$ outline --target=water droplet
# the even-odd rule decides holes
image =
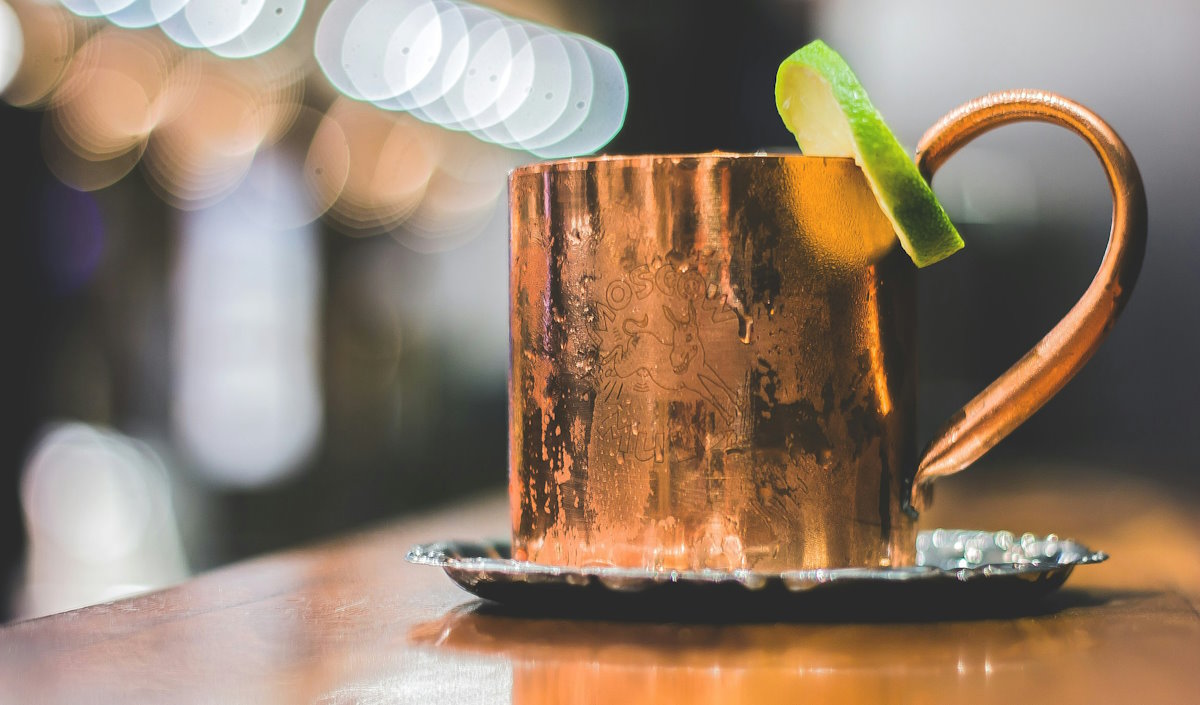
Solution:
[[[489,81],[494,83],[497,79],[497,75],[493,74],[489,76]]]
[[[994,540],[995,546],[1006,551],[1008,549],[1013,545],[1014,537],[1009,531],[1001,531],[996,533]]]
[[[753,330],[753,320],[747,317],[739,316],[739,331],[738,335],[740,340],[743,344],[750,344]]]

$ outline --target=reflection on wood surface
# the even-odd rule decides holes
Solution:
[[[1102,591],[1069,591],[1047,602],[1047,614],[1016,619],[969,620],[936,624],[848,624],[676,625],[546,620],[499,616],[473,606],[413,629],[412,640],[455,652],[505,656],[513,664],[513,703],[762,703],[901,700],[932,703],[955,693],[969,700],[1033,697],[1055,702],[1076,702],[1084,694],[1108,693],[1118,703],[1140,696],[1166,703],[1186,692],[1200,693],[1200,679],[1194,672],[1200,628],[1185,599],[1175,594]],[[1101,664],[1122,664],[1117,669],[1096,668]]]

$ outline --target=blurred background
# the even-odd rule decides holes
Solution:
[[[844,53],[881,111],[907,146],[958,103],[994,89],[1036,87],[1063,93],[1093,108],[1124,136],[1143,170],[1151,211],[1150,242],[1137,293],[1108,341],[1076,381],[968,473],[983,489],[1046,461],[1128,474],[1192,495],[1200,489],[1200,221],[1193,210],[1200,181],[1200,6],[1190,0],[963,3],[950,0],[497,0],[476,6],[438,1],[0,0],[0,192],[4,276],[11,286],[3,422],[0,428],[0,620],[49,613],[179,581],[197,571],[498,489],[506,482],[507,287],[506,171],[519,164],[593,151],[635,153],[791,149],[789,137],[772,105],[777,64],[816,36]],[[935,187],[969,245],[961,254],[921,273],[921,437],[1025,353],[1087,286],[1104,250],[1111,200],[1100,166],[1079,138],[1051,126],[1013,126],[983,137],[939,172]],[[438,13],[444,45],[454,36],[494,49],[491,62],[525,63],[540,102],[543,77],[587,96],[546,88],[545,103],[515,102],[484,81],[487,63],[457,66],[467,84],[455,97],[413,74],[418,55],[442,68],[448,57],[422,49],[422,31],[410,31],[413,41],[397,41],[411,16]],[[408,67],[406,75],[378,77],[373,64]]]

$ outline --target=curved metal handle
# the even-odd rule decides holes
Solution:
[[[929,483],[935,478],[956,473],[970,465],[1038,410],[1080,370],[1106,336],[1133,289],[1144,255],[1147,225],[1147,207],[1142,179],[1128,148],[1113,129],[1087,108],[1053,93],[1031,90],[991,93],[960,106],[939,120],[922,138],[917,149],[917,165],[927,181],[950,156],[972,139],[1000,125],[1024,121],[1039,121],[1061,125],[1079,134],[1090,144],[1104,166],[1113,193],[1113,214],[1107,249],[1096,276],[1074,307],[1033,349],[949,419],[928,446],[918,464],[911,500],[917,510],[927,502]]]

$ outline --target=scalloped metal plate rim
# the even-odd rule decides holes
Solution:
[[[551,582],[580,586],[596,581],[614,591],[637,591],[651,586],[672,583],[707,584],[738,584],[751,591],[779,581],[793,592],[833,583],[888,583],[952,579],[960,582],[1006,577],[1034,579],[1061,569],[1104,562],[1109,556],[1069,539],[1060,539],[1053,534],[1041,537],[1025,534],[1018,539],[1012,533],[954,529],[922,530],[918,536],[918,561],[924,565],[900,567],[837,568],[776,572],[745,570],[650,570],[607,566],[565,567],[511,560],[507,541],[468,542],[448,541],[414,546],[405,557],[410,563],[441,567],[465,589],[480,582],[536,583]],[[1010,560],[994,561],[997,550]],[[973,548],[977,559],[971,561]]]

